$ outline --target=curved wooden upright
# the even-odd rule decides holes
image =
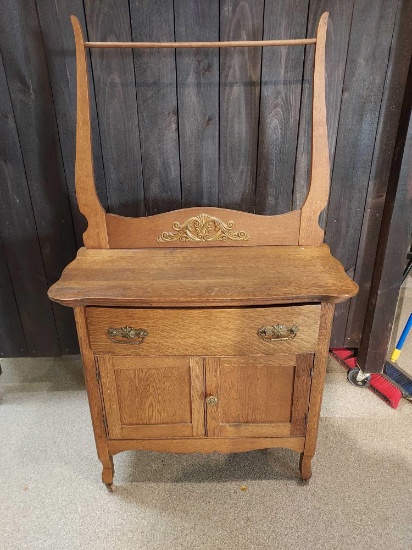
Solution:
[[[328,19],[328,12],[322,15],[318,24],[315,55],[313,85],[312,122],[312,148],[309,192],[301,211],[301,220],[299,238],[299,245],[318,245],[322,243],[324,238],[324,232],[319,225],[318,221],[321,213],[328,204],[330,181],[330,167],[328,143],[326,109],[325,55],[326,36]]]
[[[72,16],[76,47],[77,73],[76,189],[76,194],[80,210],[87,219],[88,226],[84,236],[85,248],[123,248],[239,246],[284,245],[318,245],[323,242],[324,234],[318,223],[319,215],[326,206],[328,200],[330,175],[326,118],[325,87],[325,47],[328,13],[323,13],[319,23],[316,39],[274,40],[259,41],[164,43],[118,42],[85,42],[78,19]],[[98,199],[94,178],[92,152],[89,94],[85,48],[166,48],[292,46],[297,45],[316,45],[314,66],[311,179],[308,195],[302,209],[275,216],[265,216],[224,209],[209,207],[188,208],[144,218],[130,218],[106,213]]]
[[[76,156],[75,173],[76,195],[80,212],[87,218],[88,226],[83,236],[85,246],[89,248],[109,248],[106,224],[106,213],[99,200],[96,189],[94,175],[92,149],[92,142],[90,116],[89,88],[87,72],[86,55],[82,31],[79,20],[75,16],[71,16],[75,39],[76,49],[77,81],[77,114],[76,137]]]

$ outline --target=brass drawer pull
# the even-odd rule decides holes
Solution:
[[[141,329],[137,329],[127,326],[123,327],[117,328],[108,328],[107,332],[110,340],[117,344],[139,345],[143,343],[144,339],[148,334],[147,330]],[[124,340],[117,339],[116,337],[123,339]]]
[[[270,326],[260,327],[257,332],[258,336],[263,339],[262,340],[270,342],[275,341],[283,341],[292,339],[296,337],[298,330],[298,326],[294,325],[289,328],[285,325],[281,324]]]

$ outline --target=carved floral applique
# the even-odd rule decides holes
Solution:
[[[243,231],[234,231],[234,222],[230,221],[226,224],[218,218],[203,213],[196,216],[189,218],[181,224],[175,221],[172,226],[175,232],[163,232],[157,239],[158,242],[170,242],[179,240],[181,242],[214,242],[219,241],[223,242],[228,240],[247,241],[251,237]]]

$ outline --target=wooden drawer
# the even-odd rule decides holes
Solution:
[[[313,352],[316,346],[319,328],[320,305],[304,305],[300,306],[250,308],[202,309],[131,309],[90,307],[86,309],[88,329],[91,346],[95,354],[149,356],[153,355],[212,356],[262,355],[278,353],[298,353]],[[288,328],[297,327],[296,335],[289,339],[272,340],[276,335],[269,330],[257,332],[265,327],[271,327],[276,325],[284,325]],[[143,340],[136,338],[127,338],[122,335],[126,327],[144,330],[147,334]],[[109,329],[118,329],[115,333],[109,334]],[[289,332],[284,337],[294,336]]]

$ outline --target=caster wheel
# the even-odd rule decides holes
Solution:
[[[113,487],[111,483],[106,483],[105,485],[109,493],[113,493]]]
[[[358,368],[353,368],[348,371],[347,378],[349,382],[353,385],[357,387],[364,388],[369,386],[370,384],[370,376],[368,376],[360,380],[357,379],[358,374],[361,370]]]

